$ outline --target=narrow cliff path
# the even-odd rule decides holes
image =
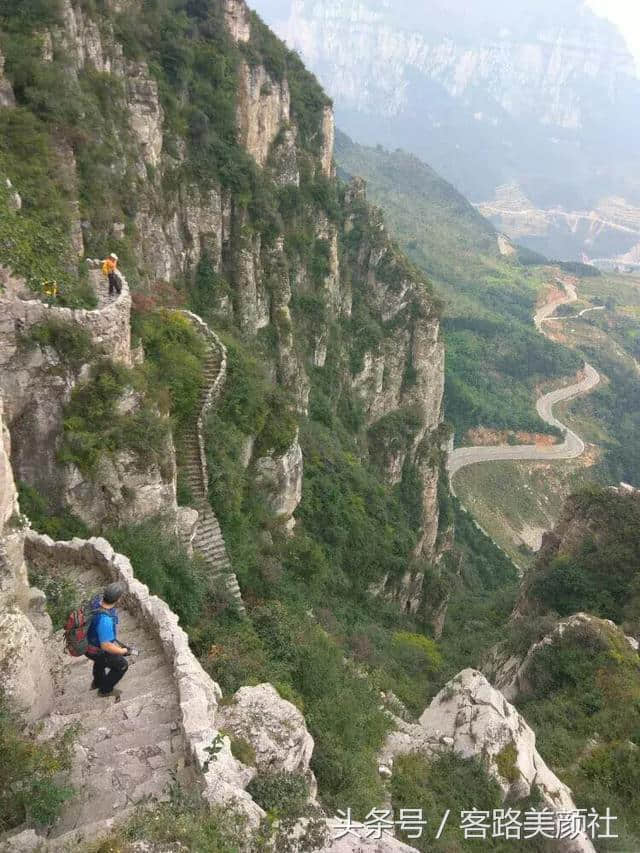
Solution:
[[[557,403],[569,400],[593,390],[600,383],[600,376],[593,366],[586,362],[583,380],[541,396],[537,402],[537,411],[542,420],[564,432],[566,437],[562,443],[550,446],[524,445],[517,446],[505,445],[478,447],[465,447],[454,450],[449,454],[447,465],[450,480],[459,471],[467,466],[486,462],[507,461],[558,461],[578,458],[584,453],[585,445],[581,437],[560,421],[553,414],[553,408]],[[559,305],[575,303],[578,299],[576,288],[570,284],[563,283],[567,295],[559,300],[551,301],[542,306],[534,317],[535,326],[541,334],[545,334],[544,325],[549,319],[572,319],[552,317]]]
[[[118,686],[122,693],[121,701],[100,697],[90,689],[93,665],[85,658],[73,658],[62,654],[55,705],[45,724],[47,734],[77,725],[78,731],[74,738],[71,783],[75,790],[74,796],[50,831],[46,844],[46,850],[83,849],[114,822],[120,823],[141,801],[168,799],[170,785],[178,780],[188,785],[193,782],[185,747],[175,677],[160,644],[141,620],[136,618],[125,606],[119,609],[119,639],[141,650],[140,658],[128,658],[131,667]],[[88,598],[101,591],[107,579],[101,571],[80,566],[52,565],[45,562],[37,567],[57,578],[72,582],[77,589],[79,599]]]
[[[200,413],[197,420],[183,437],[182,448],[182,458],[187,481],[199,518],[193,543],[194,550],[202,557],[210,568],[212,577],[220,580],[241,614],[245,612],[240,589],[228,555],[220,525],[209,504],[208,475],[204,441],[204,421],[207,413],[219,398],[223,390],[226,377],[227,359],[225,346],[201,318],[185,310],[184,315],[188,317],[205,342],[207,351],[204,368],[205,385],[202,392]]]

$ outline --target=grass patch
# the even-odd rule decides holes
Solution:
[[[59,319],[51,318],[30,327],[22,337],[22,343],[28,348],[52,348],[60,358],[63,366],[77,372],[96,356],[96,350],[89,334],[85,329],[74,323],[69,323]]]
[[[141,464],[147,464],[153,461],[162,464],[169,428],[169,421],[158,414],[157,406],[145,398],[148,388],[140,371],[128,369],[103,358],[94,365],[89,380],[74,389],[69,402],[64,409],[64,432],[58,458],[61,463],[75,464],[80,470],[89,475],[96,474],[102,455],[128,450],[135,454]],[[134,404],[131,411],[119,409],[119,404],[127,394],[132,395]]]
[[[189,557],[184,547],[173,537],[167,534],[165,526],[161,520],[150,520],[140,524],[108,530],[106,536],[115,550],[127,555],[132,563],[136,577],[142,582],[148,585],[152,593],[161,597],[179,617],[184,628],[197,624],[205,606],[208,586],[204,568],[199,560]]]
[[[50,826],[58,816],[64,804],[73,794],[73,789],[64,781],[71,765],[71,745],[74,731],[70,729],[59,737],[46,741],[39,741],[32,731],[27,730],[19,716],[11,711],[4,695],[0,690],[0,833],[25,823],[29,826],[44,827]]]
[[[30,521],[33,527],[37,532],[48,535],[55,540],[68,540],[75,537],[82,538],[88,538],[89,530],[83,521],[69,512],[57,515],[51,511],[49,501],[34,488],[21,481],[18,485],[20,510]]]

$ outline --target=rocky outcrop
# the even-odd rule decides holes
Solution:
[[[289,88],[286,78],[277,81],[262,65],[252,66],[245,62],[241,62],[238,72],[237,105],[236,118],[238,133],[238,140],[261,167],[266,164],[272,144],[281,130],[289,123],[291,107]]]
[[[50,347],[32,346],[28,343],[30,330],[38,325],[55,323],[80,330],[87,335],[95,352],[87,355],[87,360],[99,353],[126,365],[131,365],[130,326],[131,299],[127,286],[120,296],[95,310],[49,307],[29,292],[23,284],[5,273],[1,273],[5,287],[0,293],[0,389],[5,401],[5,418],[12,435],[12,461],[15,473],[18,478],[36,487],[58,506],[62,497],[61,470],[56,457],[58,444],[62,431],[63,409],[76,385],[85,375],[87,365],[68,364]],[[103,288],[102,282],[96,277],[96,288]]]
[[[53,704],[53,683],[49,666],[50,657],[45,650],[44,642],[51,630],[51,623],[44,610],[42,593],[29,586],[23,550],[26,521],[20,515],[15,485],[10,462],[10,437],[3,418],[3,403],[0,395],[0,672],[3,691],[11,705],[29,720],[37,720],[49,712]]]
[[[163,145],[163,130],[164,114],[159,101],[157,82],[150,76],[146,63],[131,63],[128,67],[127,76],[129,123],[142,154],[143,164],[156,168],[159,164]],[[144,171],[141,176],[145,176]]]
[[[268,683],[253,687],[241,687],[233,697],[218,708],[216,723],[223,731],[250,744],[255,753],[255,766],[260,773],[288,772],[302,775],[308,781],[311,798],[316,797],[317,787],[315,777],[309,766],[314,747],[314,742],[306,727],[303,715],[293,704],[281,698],[275,688]]]
[[[15,97],[11,83],[4,75],[4,69],[5,61],[4,56],[0,51],[0,108],[15,106]]]
[[[354,822],[353,833],[345,837],[337,838],[343,831],[344,824],[336,820],[328,820],[327,824],[331,840],[316,853],[418,853],[417,849],[404,843],[390,834],[387,830],[382,830],[380,838],[375,837],[377,833],[370,834],[370,830],[362,824]]]
[[[251,34],[251,26],[249,9],[244,0],[224,0],[223,6],[225,23],[227,30],[235,42],[244,43],[249,41]]]
[[[366,189],[363,180],[356,179],[350,184],[346,195],[347,217],[345,229],[348,236],[356,226],[362,231],[363,237],[354,248],[351,255],[356,283],[365,288],[363,297],[369,309],[383,324],[385,335],[378,347],[365,353],[363,367],[353,378],[353,387],[363,400],[368,424],[372,424],[390,413],[402,408],[417,410],[423,423],[415,438],[416,448],[427,431],[435,429],[441,422],[444,387],[444,347],[440,334],[440,326],[428,285],[417,269],[411,268],[387,234],[381,211],[366,205]],[[412,373],[411,382],[407,381],[407,367]]]
[[[323,174],[327,177],[330,177],[335,173],[333,159],[335,136],[335,117],[332,105],[325,105],[323,110],[322,133],[322,149],[320,159]]]
[[[422,500],[420,530],[412,558],[434,560],[439,520],[437,493],[439,475],[440,435],[444,389],[444,348],[440,331],[440,323],[427,283],[402,255],[387,234],[381,212],[366,204],[366,184],[360,179],[354,179],[348,186],[345,197],[346,213],[345,232],[353,274],[351,286],[356,311],[365,311],[379,323],[380,341],[363,353],[361,369],[351,377],[352,388],[362,401],[369,433],[369,453],[384,473],[388,482],[394,485],[401,481],[407,460],[416,467],[421,482]],[[404,576],[391,582],[385,577],[377,587],[378,593],[396,601],[407,612],[417,612],[422,602],[424,570],[408,567]],[[350,239],[354,231],[362,236],[356,241]]]
[[[176,510],[176,479],[177,475],[174,445],[169,433],[166,438],[161,462],[150,461],[142,466],[137,455],[127,450],[101,457],[96,472],[89,477],[73,465],[66,466],[64,473],[63,499],[70,511],[91,528],[98,528],[108,523],[134,524],[146,519],[161,516],[175,520]]]
[[[272,455],[259,458],[255,463],[256,479],[256,484],[264,491],[269,508],[275,517],[285,522],[286,526],[291,529],[295,524],[293,515],[302,498],[303,464],[303,457],[300,445],[297,437],[285,453],[278,455]]]
[[[564,637],[570,637],[580,643],[580,638],[590,637],[601,641],[605,647],[613,648],[618,647],[622,649],[628,644],[630,651],[637,652],[638,644],[634,637],[625,637],[624,632],[609,620],[603,620],[587,613],[577,613],[565,619],[560,620],[543,638],[532,645],[524,656],[509,655],[498,647],[492,651],[483,669],[487,677],[508,700],[513,702],[524,696],[531,695],[534,689],[531,680],[531,671],[537,656],[541,651],[555,646],[561,642]]]
[[[395,718],[396,729],[388,737],[381,756],[382,766],[392,769],[394,757],[418,751],[428,758],[450,748],[464,758],[479,757],[501,789],[505,799],[511,803],[527,797],[537,787],[546,808],[556,812],[573,812],[576,808],[570,791],[547,766],[536,750],[535,734],[522,717],[500,692],[493,688],[481,673],[469,668],[458,674],[436,697],[421,716],[418,724],[411,724]],[[594,848],[587,836],[583,835],[574,841],[568,840],[561,842],[561,849],[573,853],[594,853]]]

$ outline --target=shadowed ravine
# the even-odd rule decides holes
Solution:
[[[541,396],[537,401],[537,411],[542,420],[564,432],[565,436],[563,443],[550,446],[524,445],[506,445],[462,447],[449,453],[447,468],[451,479],[461,468],[480,463],[502,461],[558,461],[578,458],[584,453],[585,445],[581,437],[570,429],[553,415],[553,408],[556,404],[590,392],[600,383],[600,376],[592,365],[585,363],[584,376],[580,381]],[[550,319],[570,319],[561,317],[552,317],[559,305],[575,303],[578,299],[575,286],[562,283],[567,294],[563,299],[546,303],[534,316],[534,322],[537,329],[544,335],[543,325]]]

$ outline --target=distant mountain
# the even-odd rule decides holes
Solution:
[[[531,248],[562,258],[623,256],[640,243],[640,86],[634,61],[620,33],[610,22],[595,15],[582,0],[362,0],[254,0],[255,7],[316,72],[336,102],[338,124],[358,142],[404,148],[420,156],[456,186],[502,229]]]

